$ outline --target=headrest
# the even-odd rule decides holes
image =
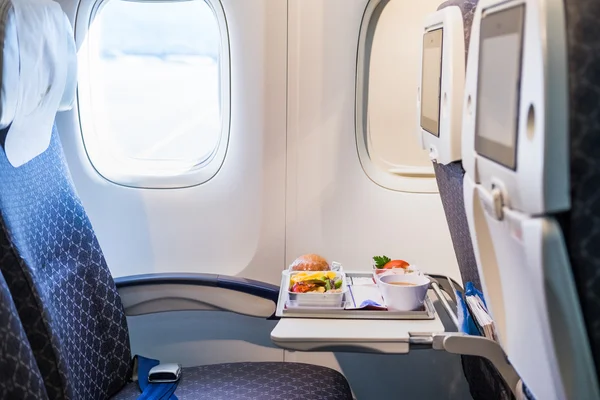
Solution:
[[[479,0],[447,0],[438,7],[438,10],[453,6],[457,6],[461,11],[463,18],[464,35],[465,45],[465,63],[468,57],[468,52],[470,40],[472,23],[473,23],[474,14]]]
[[[438,164],[446,165],[461,159],[461,127],[463,94],[465,71],[465,61],[463,16],[459,7],[450,4],[425,17],[424,21],[421,56],[421,65],[417,101],[417,107],[420,118],[417,130],[420,137],[422,148],[429,152],[430,159]]]
[[[8,160],[15,168],[22,165],[44,152],[49,146],[53,124],[57,111],[64,111],[70,109],[74,103],[77,80],[76,48],[70,23],[59,4],[50,0],[0,0],[0,44],[2,52],[2,63],[0,117],[0,130],[9,127],[4,146]]]

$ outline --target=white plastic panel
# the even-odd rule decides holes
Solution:
[[[471,37],[464,98],[462,151],[464,168],[473,179],[488,190],[495,186],[502,190],[505,204],[511,208],[533,215],[564,210],[569,208],[569,181],[567,165],[568,153],[566,48],[565,43],[563,2],[557,0],[535,1],[514,1],[482,0],[476,9]],[[487,14],[525,4],[523,36],[521,79],[517,117],[516,171],[482,156],[475,151],[476,118],[480,39],[480,26],[483,9]]]
[[[512,364],[528,387],[538,399],[564,399],[564,388],[561,381],[556,357],[552,344],[552,334],[547,316],[549,311],[545,305],[543,289],[543,277],[540,263],[531,263],[531,258],[541,251],[543,232],[540,220],[527,219],[524,215],[515,213],[507,214],[503,221],[497,221],[485,211],[479,211],[485,215],[485,222],[493,240],[499,271],[505,317],[504,326],[498,323],[501,344]],[[494,280],[486,278],[486,288],[498,284]],[[486,264],[481,267],[480,276],[486,274]],[[482,210],[481,203],[474,206]],[[476,218],[480,218],[482,214],[476,214]]]
[[[214,311],[183,311],[127,317],[133,354],[139,354],[166,362],[180,362],[184,367],[219,363],[257,361],[283,361],[283,351],[272,344],[269,334],[277,322],[237,314]]]
[[[529,234],[527,238],[531,243],[525,243],[523,234],[522,219],[498,221],[491,219],[480,198],[479,190],[467,175],[464,182],[464,194],[466,211],[475,251],[480,277],[488,306],[495,322],[500,343],[517,372],[532,391],[538,398],[551,399],[561,399],[564,393],[558,372],[553,350],[550,346],[550,334],[547,323],[543,323],[544,314],[538,297],[540,294],[539,271],[533,270],[528,263],[526,250],[528,245],[539,248],[540,236],[537,244],[535,234]]]
[[[500,342],[512,364],[528,387],[538,399],[596,398],[598,391],[593,364],[563,238],[557,223],[550,217],[536,218],[504,208],[504,218],[500,221],[493,217],[482,199],[488,195],[467,176],[464,183],[465,204],[470,228],[474,241],[479,271],[489,308],[494,318]]]
[[[422,85],[424,64],[422,63],[419,75],[419,85],[417,93],[417,132],[423,148],[428,151],[431,159],[444,165],[461,159],[462,110],[465,73],[465,44],[462,12],[458,6],[451,6],[438,11],[430,15],[425,19],[423,33],[442,29],[441,77],[440,81],[439,134],[435,135],[423,128],[421,122],[423,89]],[[421,40],[421,60],[423,60],[423,40]]]
[[[368,352],[398,354],[409,353],[409,338],[411,332],[422,333],[443,333],[445,329],[438,316],[432,320],[368,320],[334,319],[284,318],[279,321],[271,335],[273,342],[282,348],[307,351],[338,347]]]
[[[216,310],[233,312],[238,314],[263,318],[268,318],[274,314],[276,306],[271,300],[236,291],[216,287],[178,284],[159,284],[157,285],[143,285],[120,288],[119,293],[127,316],[134,316],[154,313],[190,310]]]

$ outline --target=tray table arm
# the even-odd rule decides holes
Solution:
[[[498,343],[484,337],[474,336],[461,333],[446,333],[433,336],[433,348],[437,350],[444,350],[453,354],[477,356],[485,358],[491,362],[511,389],[514,395],[518,397],[520,382],[520,378],[508,360],[504,352]]]
[[[441,334],[434,334],[430,339],[433,348],[437,350],[443,350],[453,354],[477,356],[485,358],[491,362],[506,382],[517,399],[522,397],[521,383],[520,378],[508,360],[503,350],[498,342],[489,339],[485,337],[470,335],[460,332],[448,332]],[[430,275],[432,282],[431,286],[446,312],[460,331],[460,328],[457,315],[442,292],[446,291],[437,279],[445,279],[451,288],[456,289],[452,286],[460,286],[454,282],[448,277],[437,275]],[[413,335],[410,341],[411,344],[424,344],[427,338],[419,335]],[[454,298],[456,302],[454,290],[452,290]]]

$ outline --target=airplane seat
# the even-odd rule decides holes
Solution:
[[[49,0],[0,0],[0,25],[11,31],[0,38],[3,48],[2,71],[14,71],[18,90],[10,90],[15,81],[3,74],[0,119],[4,133],[0,138],[0,269],[6,280],[34,354],[49,397],[55,399],[133,399],[140,397],[140,391],[132,380],[132,358],[125,310],[116,284],[111,275],[92,226],[73,184],[54,123],[55,113],[73,103],[76,74],[72,69],[76,55],[71,27],[59,4]],[[233,363],[184,368],[175,395],[182,399],[273,399],[277,398],[352,399],[350,387],[343,375],[333,369],[301,363],[268,362],[264,363]],[[195,286],[225,287],[258,296],[265,292],[270,300],[277,289],[248,281],[189,274],[177,276]],[[146,281],[130,277],[128,284],[143,286]]]
[[[600,60],[597,36],[590,34],[600,20],[600,9],[595,1],[583,0],[564,1],[556,0],[532,1],[481,0],[475,14],[465,88],[462,147],[465,171],[464,192],[466,212],[481,279],[496,326],[498,339],[512,365],[527,385],[525,394],[528,399],[599,399],[600,341],[598,298],[600,291],[598,237],[597,183],[600,177],[600,128],[595,97],[600,84],[600,76],[595,66]]]
[[[54,128],[49,148],[44,153],[16,169],[9,163],[4,150],[0,149],[0,175],[3,183],[0,188],[0,222],[4,231],[0,236],[3,246],[1,269],[9,285],[15,302],[21,311],[21,319],[30,337],[51,398],[92,398],[105,398],[126,385],[131,374],[131,357],[126,317],[118,294],[91,225],[74,190],[62,152],[56,129]]]
[[[460,157],[454,157],[444,162],[438,159],[433,161],[433,165],[437,183],[459,268],[463,282],[472,282],[476,288],[481,289],[481,285],[464,206],[463,187],[464,171]],[[461,356],[463,369],[473,399],[514,399],[513,393],[492,363],[482,357],[470,356]],[[478,0],[449,0],[438,6],[438,11],[451,7],[457,7],[461,12],[464,43],[464,60],[465,64],[468,57],[468,51],[473,18]],[[431,135],[428,131],[423,135]],[[441,136],[447,132],[440,132]]]
[[[462,183],[464,175],[461,159],[444,162],[435,159],[433,164],[440,195],[447,221],[460,272],[464,282],[473,282],[476,287],[480,287],[478,272],[463,204],[463,196]],[[438,6],[438,11],[451,7],[458,7],[462,16],[465,57],[465,63],[468,56],[468,47],[473,16],[478,0],[449,0]]]
[[[597,36],[587,34],[587,29],[598,26],[600,19],[600,11],[595,1],[565,1],[567,27],[566,31],[569,75],[569,113],[570,193],[571,211],[557,216],[565,241],[581,308],[595,362],[597,378],[600,382],[600,273],[600,231],[597,186],[600,181],[600,120],[597,107],[592,107],[596,102],[591,99],[592,93],[598,93],[600,86],[600,77],[596,68],[588,69],[588,65],[598,65],[600,58]]]
[[[48,399],[43,380],[25,332],[22,325],[5,280],[0,273],[0,383],[0,399],[7,400],[13,399],[32,400],[43,400]]]

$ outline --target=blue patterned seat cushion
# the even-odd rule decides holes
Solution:
[[[49,398],[85,400],[107,399],[125,385],[130,374],[131,357],[127,324],[122,305],[91,224],[75,191],[64,157],[57,133],[54,128],[49,150],[19,168],[13,168],[0,145],[0,268],[7,282],[43,377]]]
[[[344,376],[335,370],[319,366],[299,363],[267,362],[244,362],[209,365],[197,367],[185,368],[182,373],[182,380],[179,384],[176,393],[177,397],[181,400],[312,400],[352,400],[351,390]],[[128,400],[137,399],[140,393],[137,384],[131,383],[115,396],[112,400]]]
[[[45,389],[43,379],[38,368],[32,351],[6,283],[2,275],[0,273],[0,399],[7,400],[15,399],[26,400],[43,400],[48,398]]]

